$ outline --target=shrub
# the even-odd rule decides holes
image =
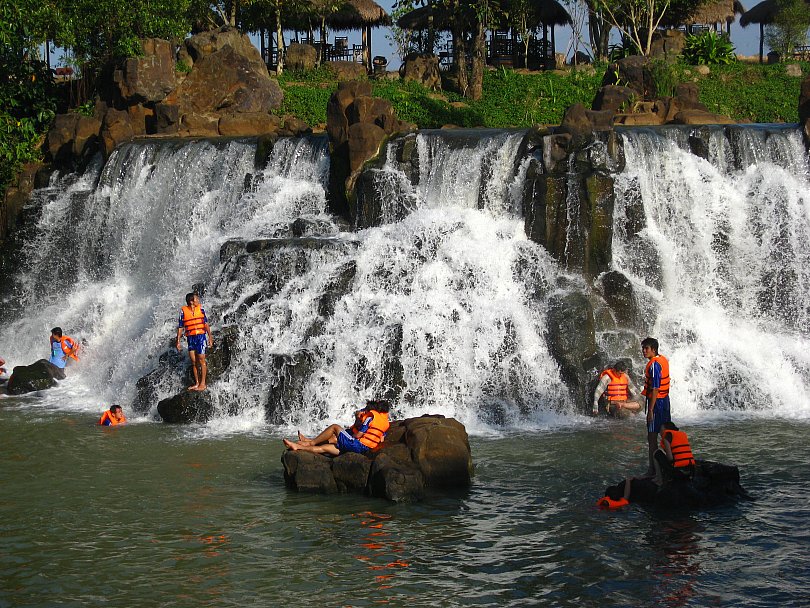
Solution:
[[[725,35],[719,35],[712,31],[707,31],[700,34],[687,36],[683,51],[684,60],[693,65],[704,65],[727,64],[733,63],[736,59],[734,46]]]

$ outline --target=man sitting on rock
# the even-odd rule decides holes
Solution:
[[[378,447],[382,442],[390,426],[388,414],[390,410],[390,402],[383,400],[369,400],[364,408],[355,412],[355,423],[347,430],[337,424],[333,424],[328,427],[315,438],[307,438],[299,432],[297,443],[284,439],[283,443],[290,450],[296,451],[300,450],[315,453],[337,456],[345,452],[352,452],[364,454]]]

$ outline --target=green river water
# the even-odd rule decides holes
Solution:
[[[115,429],[94,427],[94,416],[41,409],[29,402],[0,397],[0,607],[91,606],[195,607],[316,605],[329,606],[720,606],[806,606],[810,571],[807,493],[810,459],[803,440],[810,428],[807,421],[742,418],[691,422],[687,429],[698,456],[740,466],[743,484],[756,500],[700,512],[668,512],[633,506],[618,512],[599,511],[594,505],[608,484],[645,468],[644,433],[641,421],[595,421],[573,418],[567,427],[524,435],[470,438],[476,471],[472,489],[459,495],[435,495],[418,504],[395,504],[362,496],[322,496],[298,494],[283,487],[280,435],[271,429],[210,437],[196,429],[140,421]]]

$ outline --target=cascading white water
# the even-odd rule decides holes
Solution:
[[[498,133],[465,146],[449,147],[440,134],[419,134],[419,174],[412,185],[391,152],[376,181],[391,212],[389,220],[407,208],[410,212],[404,219],[337,239],[302,244],[279,243],[261,264],[289,277],[277,292],[264,294],[268,281],[256,281],[256,263],[240,259],[216,295],[238,317],[244,347],[226,382],[232,397],[241,401],[242,411],[261,409],[270,389],[267,373],[280,354],[309,366],[301,403],[286,404],[282,418],[285,425],[312,430],[324,420],[343,420],[360,400],[397,392],[397,416],[422,415],[425,411],[454,416],[475,431],[529,420],[542,425],[570,408],[565,387],[545,342],[545,303],[532,297],[540,285],[552,285],[559,271],[544,249],[526,239],[518,209],[516,181],[524,178],[525,169],[516,172],[517,152],[524,134]],[[323,295],[346,269],[351,273],[351,287],[339,296],[330,315],[320,314]],[[286,273],[284,266],[290,258],[298,260],[295,273]],[[245,301],[254,302],[240,317],[239,305]],[[439,166],[447,175],[438,178]]]
[[[20,318],[2,327],[0,342],[11,365],[26,364],[48,355],[49,328],[60,325],[67,334],[87,341],[81,364],[70,368],[68,381],[42,395],[45,403],[73,408],[97,410],[99,403],[130,401],[135,381],[155,365],[155,356],[164,351],[176,329],[178,309],[193,284],[209,282],[219,263],[219,247],[230,236],[245,238],[268,236],[300,215],[321,215],[325,209],[324,181],[329,168],[324,139],[281,140],[249,192],[242,193],[246,178],[254,173],[255,142],[247,140],[131,143],[114,150],[94,188],[97,171],[88,173],[44,205],[34,239],[27,246],[23,287],[19,296],[27,312]]]
[[[706,416],[708,410],[735,410],[801,417],[810,416],[810,181],[807,155],[799,131],[793,127],[765,128],[734,128],[727,138],[721,129],[709,134],[708,161],[688,151],[686,138],[668,136],[667,132],[625,131],[623,135],[627,168],[617,179],[614,242],[614,266],[629,276],[645,304],[647,318],[671,364],[673,417]],[[646,216],[646,226],[637,237],[625,232],[628,210],[640,201]]]

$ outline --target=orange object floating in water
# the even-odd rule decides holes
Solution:
[[[621,508],[625,506],[629,505],[629,501],[623,497],[617,500],[612,500],[609,496],[605,496],[597,501],[597,505],[600,509],[607,510],[613,510]]]

